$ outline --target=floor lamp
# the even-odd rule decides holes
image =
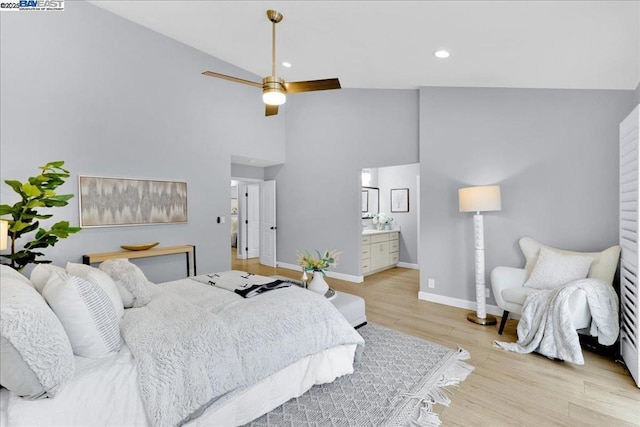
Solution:
[[[485,279],[484,238],[483,221],[483,217],[479,212],[490,211],[497,211],[501,210],[501,195],[499,186],[479,186],[459,189],[459,212],[475,212],[473,217],[474,223],[475,272],[476,296],[476,300],[477,306],[476,313],[469,313],[466,318],[472,322],[482,325],[493,325],[498,322],[494,316],[486,314]]]

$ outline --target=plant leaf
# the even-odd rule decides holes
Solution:
[[[41,195],[42,193],[38,187],[34,185],[29,183],[24,183],[26,184],[23,184],[21,190],[22,188],[23,193],[29,197],[37,197]]]

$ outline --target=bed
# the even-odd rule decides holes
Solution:
[[[56,393],[55,397],[32,400],[20,397],[6,389],[0,390],[0,426],[71,426],[104,425],[151,426],[159,425],[220,426],[243,425],[275,408],[290,399],[301,395],[316,384],[326,383],[353,372],[354,360],[363,348],[364,342],[360,336],[325,298],[294,286],[267,292],[256,297],[245,299],[234,293],[187,278],[153,286],[149,303],[126,311],[118,324],[124,341],[119,350],[101,358],[90,358],[73,355],[75,367],[73,374]],[[223,348],[223,353],[232,348],[232,361],[211,362],[212,356],[196,359],[201,347],[206,349],[210,340]],[[181,388],[186,384],[201,379],[182,380],[190,375],[187,371],[193,371],[205,381],[195,384],[196,393]],[[164,407],[172,405],[174,400],[196,402],[190,406],[179,406],[175,412]],[[224,376],[234,379],[227,388],[207,394],[209,389],[225,383]],[[215,376],[200,375],[203,366],[210,363]],[[214,334],[199,328],[210,328],[209,323],[199,319],[213,318]],[[254,276],[249,280],[266,282],[274,279]],[[241,371],[228,370],[238,360]],[[173,353],[178,354],[180,360],[171,359]],[[225,272],[237,276],[247,273]],[[156,384],[155,373],[161,377]],[[2,279],[3,292],[6,280]]]

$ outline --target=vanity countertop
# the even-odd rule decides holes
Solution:
[[[384,230],[366,229],[362,231],[363,236],[369,235],[373,235],[389,233],[400,232],[400,229]]]

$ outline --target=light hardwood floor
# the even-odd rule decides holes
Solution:
[[[439,413],[444,426],[640,426],[640,391],[624,366],[598,354],[584,350],[585,365],[581,366],[551,360],[535,354],[523,355],[508,352],[492,346],[493,340],[516,341],[516,320],[509,320],[503,335],[498,335],[496,326],[482,327],[466,320],[466,310],[418,300],[419,279],[418,270],[396,268],[365,277],[365,283],[357,284],[330,278],[326,280],[334,289],[364,297],[368,321],[385,326],[453,348],[460,346],[470,352],[472,358],[468,362],[476,368],[459,387],[453,388],[450,407],[436,406],[435,411]],[[237,260],[233,255],[233,268],[263,275],[279,275],[299,279],[300,273],[292,270],[261,266],[257,260]]]

